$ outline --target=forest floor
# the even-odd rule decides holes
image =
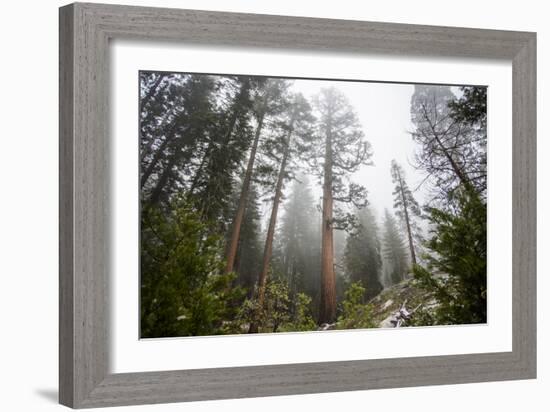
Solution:
[[[437,305],[435,301],[429,299],[425,291],[419,288],[414,285],[414,279],[410,278],[385,289],[369,302],[373,307],[373,314],[375,323],[382,328],[391,328],[395,326],[390,321],[395,319],[395,315],[400,309],[403,304],[407,311],[411,312],[418,308],[430,309]]]

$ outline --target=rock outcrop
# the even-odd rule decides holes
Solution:
[[[400,324],[400,326],[406,326],[406,321],[414,316],[414,312],[420,308],[430,310],[436,307],[437,303],[429,297],[425,291],[415,286],[413,279],[407,279],[399,283],[385,289],[381,292],[369,302],[373,307],[373,313],[374,319],[380,328],[392,328]]]

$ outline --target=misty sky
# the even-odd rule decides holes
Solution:
[[[409,132],[414,129],[410,120],[410,105],[411,97],[414,91],[414,84],[375,83],[340,81],[300,80],[294,80],[293,90],[302,93],[311,101],[311,97],[317,94],[321,88],[330,87],[335,87],[344,93],[355,110],[364,132],[366,139],[371,143],[373,154],[373,166],[362,166],[360,170],[353,175],[353,181],[367,187],[369,202],[380,218],[385,207],[393,211],[393,185],[390,172],[390,164],[392,159],[396,159],[406,171],[407,179],[411,190],[415,189],[424,177],[421,172],[415,170],[410,164],[414,159],[415,145]],[[427,197],[427,187],[423,186],[413,193],[421,205]],[[312,187],[316,194],[320,194],[320,188]],[[312,186],[316,183],[312,178]]]

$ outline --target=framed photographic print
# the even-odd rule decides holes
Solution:
[[[536,374],[535,240],[536,36],[531,33],[76,3],[60,8],[60,403],[77,408],[534,378]]]

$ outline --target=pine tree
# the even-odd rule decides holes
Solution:
[[[457,206],[449,211],[433,208],[429,208],[429,219],[434,228],[432,238],[426,243],[432,254],[426,256],[427,262],[426,268],[418,265],[414,269],[414,274],[420,286],[424,288],[437,300],[438,304],[435,315],[435,324],[460,324],[483,323],[487,322],[487,283],[486,279],[487,263],[486,218],[486,205],[476,191],[463,187],[455,192]]]
[[[312,304],[314,308],[318,308],[320,292],[319,278],[320,268],[320,249],[321,239],[319,227],[320,215],[315,203],[307,175],[299,174],[294,181],[287,199],[284,204],[284,214],[282,215],[280,227],[276,235],[273,262],[274,272],[281,275],[289,285],[291,295],[296,296],[301,291],[312,297]]]
[[[243,219],[239,241],[238,251],[236,256],[234,270],[237,274],[237,284],[245,288],[249,297],[252,297],[258,273],[261,268],[262,254],[261,229],[260,226],[260,211],[259,196],[255,184],[251,184],[245,212]],[[238,204],[238,198],[236,197],[229,212],[234,211]],[[231,226],[227,232],[227,234],[231,233]],[[241,191],[235,191],[236,195]]]
[[[419,230],[414,219],[420,217],[421,212],[419,206],[407,184],[404,169],[394,160],[392,160],[391,167],[391,172],[392,180],[395,185],[393,193],[394,197],[394,207],[396,210],[396,214],[402,222],[406,229],[410,256],[412,265],[416,265],[417,261],[414,242],[413,239],[419,235]]]
[[[224,333],[224,320],[235,317],[234,301],[241,299],[241,290],[230,287],[234,274],[223,274],[223,263],[220,259],[222,244],[220,237],[213,234],[207,234],[207,228],[200,220],[191,206],[182,197],[171,199],[167,212],[154,205],[148,206],[141,212],[141,276],[140,291],[141,325],[140,336],[146,338],[208,335]]]
[[[173,74],[163,74],[152,72],[140,72],[140,162],[145,162],[152,152],[154,146],[159,144],[163,137],[163,133],[168,127],[172,123],[174,115],[178,113],[178,105],[182,102],[178,101],[179,95],[174,93],[174,89],[173,84],[177,84],[182,85],[188,80],[189,76]]]
[[[318,131],[322,144],[323,151],[312,158],[321,159],[318,171],[323,183],[322,228],[321,295],[319,322],[324,323],[333,323],[336,317],[336,279],[334,265],[334,246],[333,229],[338,226],[347,227],[350,222],[350,215],[343,217],[341,209],[335,208],[334,202],[341,202],[350,203],[358,207],[366,206],[366,192],[365,188],[349,181],[350,175],[359,169],[360,165],[369,164],[371,156],[370,145],[364,138],[364,134],[354,111],[344,95],[335,88],[322,89],[314,102],[318,113],[319,121]]]
[[[226,230],[226,222],[219,219],[226,213],[235,179],[239,174],[245,155],[253,140],[252,112],[253,104],[253,96],[262,86],[265,80],[247,76],[236,76],[227,78],[220,82],[220,89],[218,90],[216,128],[209,133],[208,140],[203,146],[197,148],[195,158],[200,160],[197,164],[189,184],[189,196],[193,198],[203,219],[207,221],[216,222],[221,230]]]
[[[430,253],[425,256],[426,262],[425,266],[416,265],[413,270],[419,285],[425,289],[438,303],[434,314],[428,314],[436,324],[452,324],[483,323],[487,322],[486,279],[487,252],[486,245],[486,189],[487,185],[486,172],[486,88],[467,87],[462,89],[463,94],[458,100],[454,99],[441,106],[440,110],[445,112],[445,121],[450,125],[448,129],[457,130],[454,140],[447,143],[447,159],[440,159],[440,165],[447,165],[447,169],[438,169],[427,163],[420,164],[430,175],[435,175],[435,182],[443,183],[441,190],[443,194],[441,201],[434,207],[426,207],[428,219],[432,227],[431,238],[426,244]],[[424,123],[431,124],[434,131],[431,136],[442,138],[441,122],[433,126],[433,116],[429,119],[425,116]],[[429,141],[423,139],[424,153],[430,153]],[[449,179],[453,172],[458,179]],[[431,161],[436,158],[432,153],[432,158],[425,157]]]
[[[291,152],[296,150],[293,140],[307,138],[311,135],[310,126],[313,119],[311,113],[311,109],[309,104],[302,95],[293,95],[290,100],[286,115],[277,122],[282,132],[279,150],[281,158],[275,186],[275,190],[270,218],[268,226],[264,250],[262,266],[258,277],[257,294],[258,307],[263,307],[265,289],[272,255],[273,243],[278,214],[279,204],[281,200],[284,181],[287,175],[286,168],[291,156]],[[252,322],[250,326],[250,332],[255,334],[258,330],[257,322]]]
[[[244,216],[249,189],[253,174],[256,158],[258,146],[266,117],[277,114],[286,107],[286,100],[284,95],[289,85],[288,81],[277,79],[270,79],[266,84],[257,98],[254,103],[254,111],[257,124],[255,133],[242,183],[242,187],[237,210],[232,223],[232,230],[228,248],[226,267],[226,272],[230,272],[233,270],[238,247],[240,233],[242,222]]]
[[[141,186],[142,200],[150,204],[154,204],[160,201],[168,202],[171,195],[181,187],[181,176],[187,175],[187,168],[197,146],[206,139],[210,130],[216,126],[213,106],[214,92],[216,88],[216,79],[210,76],[194,75],[185,78],[184,82],[174,82],[169,85],[168,90],[178,104],[175,112],[168,120],[168,124],[158,128],[158,139],[154,144],[155,148],[150,156],[144,156],[141,166]]]
[[[449,104],[452,118],[457,121],[469,124],[476,127],[482,134],[486,135],[487,117],[487,87],[483,86],[461,86],[460,89],[462,96],[456,101],[451,101]]]
[[[486,198],[487,182],[487,87],[479,86],[463,86],[460,89],[463,94],[459,99],[449,102],[450,115],[454,121],[464,125],[467,131],[469,143],[468,148],[464,153],[468,158],[468,167],[470,176],[470,180],[478,193],[482,198]]]
[[[470,122],[463,122],[454,114],[452,108],[457,99],[450,87],[438,86],[416,85],[411,102],[411,119],[415,127],[411,137],[418,143],[420,148],[416,156],[416,167],[426,171],[434,186],[443,198],[448,194],[460,186],[468,186],[482,194],[486,189],[486,136],[481,133],[477,133]]]
[[[356,212],[357,219],[359,223],[358,227],[349,234],[347,238],[344,254],[344,261],[347,275],[352,283],[360,283],[362,287],[366,290],[364,297],[367,301],[377,295],[383,288],[380,280],[382,265],[381,250],[381,246],[378,234],[378,226],[374,215],[370,207],[366,207]]]
[[[397,222],[393,215],[385,208],[384,215],[383,226],[384,230],[383,235],[383,243],[382,252],[384,259],[384,266],[385,276],[390,285],[393,284],[398,283],[404,279],[408,271],[408,266],[407,247],[406,242],[401,235]]]

